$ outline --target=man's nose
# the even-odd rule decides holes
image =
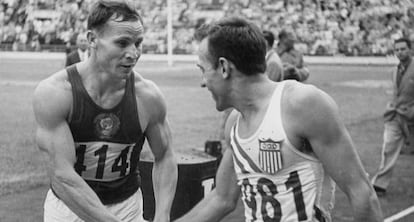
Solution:
[[[132,59],[136,59],[138,58],[138,54],[139,50],[135,45],[131,45],[133,46],[129,47],[128,51],[126,55],[128,56],[126,57]]]
[[[202,77],[200,85],[200,87],[204,88],[205,86],[206,88],[206,83],[205,78]]]

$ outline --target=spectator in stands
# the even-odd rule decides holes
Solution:
[[[281,59],[273,48],[274,40],[274,35],[271,31],[265,30],[264,29],[263,34],[266,40],[266,51],[267,49],[266,58],[266,65],[267,65],[266,69],[266,73],[271,80],[276,81],[282,81],[283,79],[283,67]]]
[[[71,65],[85,60],[89,57],[88,42],[87,38],[86,33],[79,33],[77,37],[77,50],[75,50],[67,55],[66,60],[66,65],[64,66],[69,66]]]
[[[182,53],[191,53],[192,49],[189,37],[197,20],[191,18],[197,18],[202,14],[200,19],[208,20],[228,15],[237,15],[251,19],[258,24],[262,24],[262,29],[270,30],[277,34],[280,30],[271,27],[276,23],[279,27],[292,28],[301,45],[296,44],[295,48],[305,54],[311,54],[334,55],[339,53],[346,55],[385,55],[392,49],[393,41],[402,35],[408,39],[410,35],[408,31],[414,29],[414,1],[394,1],[390,6],[389,1],[362,1],[358,0],[342,1],[316,1],[312,0],[298,1],[276,1],[272,0],[246,1],[231,0],[214,2],[224,2],[214,6],[223,10],[219,14],[211,12],[202,4],[186,0],[181,4],[177,4],[175,11],[180,12],[174,20],[174,35],[185,35],[176,42],[173,49]],[[47,33],[53,31],[49,29],[57,29],[57,39],[66,42],[71,38],[71,34],[84,32],[86,27],[86,16],[91,0],[61,1],[33,1],[0,0],[0,40],[11,47],[13,40],[14,27],[23,26],[29,22],[35,23],[34,29],[39,35],[39,40],[42,45]],[[151,35],[152,43],[147,41],[143,52],[156,53],[165,53],[166,33],[165,29],[167,13],[165,1],[138,1],[143,13],[144,23],[154,24],[146,30],[146,36]],[[50,21],[42,21],[32,18],[37,9],[43,9],[52,10],[62,13],[58,19]],[[346,38],[352,34],[356,35],[354,40],[338,39],[338,47],[330,47],[336,45],[335,38],[326,38],[331,36],[336,28],[339,28]],[[28,38],[29,45],[33,35],[29,31]],[[13,23],[11,31],[7,27],[9,23]],[[370,38],[361,38],[361,34],[368,37]],[[274,1],[276,4],[267,4]],[[74,39],[71,44],[76,44]]]
[[[378,171],[371,180],[378,195],[384,195],[390,182],[394,166],[403,147],[410,134],[412,135],[414,132],[411,132],[414,124],[414,84],[411,82],[414,77],[414,63],[410,52],[411,50],[411,42],[407,39],[402,38],[395,41],[394,46],[394,51],[400,62],[395,73],[393,75],[393,85],[394,91],[392,99],[387,105],[384,116],[385,120],[384,131],[384,139],[381,154],[381,162]]]
[[[286,30],[280,31],[278,36],[279,40],[277,48],[277,52],[282,60],[283,66],[283,70],[284,80],[289,79],[294,79],[298,81],[302,82],[308,79],[309,75],[309,70],[305,67],[303,59],[303,54],[294,48],[294,44],[296,39],[294,33]]]
[[[41,51],[41,45],[39,39],[39,34],[35,33],[37,34],[34,34],[30,42],[29,49],[32,51]]]

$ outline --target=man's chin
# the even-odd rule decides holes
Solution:
[[[229,108],[230,107],[219,106],[221,105],[216,105],[216,110],[220,112],[221,112]]]

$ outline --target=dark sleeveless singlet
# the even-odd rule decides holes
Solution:
[[[97,105],[88,94],[83,84],[75,65],[67,67],[69,81],[72,86],[73,102],[72,115],[69,121],[69,126],[75,142],[76,150],[76,162],[74,167],[76,171],[87,183],[99,197],[103,204],[111,204],[120,202],[126,199],[135,193],[140,186],[140,180],[138,168],[138,163],[140,154],[145,138],[139,122],[133,74],[127,79],[124,95],[120,102],[114,107],[109,109],[105,109]]]

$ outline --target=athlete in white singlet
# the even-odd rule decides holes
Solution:
[[[288,139],[282,123],[281,114],[281,98],[286,81],[284,81],[275,89],[264,117],[256,132],[245,138],[239,136],[237,123],[231,128],[231,145],[233,152],[234,166],[239,186],[241,186],[242,198],[244,204],[246,221],[330,221],[330,211],[333,207],[333,201],[335,186],[330,177],[326,175],[320,161],[312,154],[299,151]],[[241,115],[237,115],[237,121]],[[321,198],[324,193],[324,199]]]
[[[265,73],[266,67],[266,43],[260,29],[255,25],[241,18],[224,18],[198,30],[195,36],[200,40],[197,65],[202,73],[202,83],[211,93],[219,112],[231,108],[235,109],[229,116],[225,128],[226,148],[217,172],[215,189],[210,193],[186,215],[178,219],[179,222],[217,222],[236,208],[240,195],[245,206],[245,222],[269,222],[330,221],[330,211],[333,207],[334,182],[347,195],[355,221],[374,222],[382,221],[382,215],[378,200],[347,130],[339,114],[337,106],[330,96],[314,86],[294,81],[273,82]]]

